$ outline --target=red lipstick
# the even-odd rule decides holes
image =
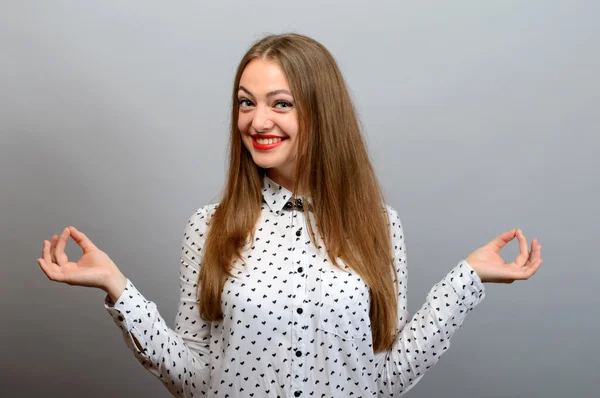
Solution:
[[[253,146],[255,149],[263,151],[272,149],[277,147],[283,143],[287,138],[279,136],[273,135],[253,135],[252,138],[252,142]],[[271,144],[259,144],[256,140],[256,138],[266,139],[273,138],[281,138],[281,141]]]

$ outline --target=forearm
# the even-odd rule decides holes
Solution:
[[[447,351],[450,345],[450,339],[463,323],[467,315],[485,296],[483,285],[476,275],[470,273],[471,269],[467,263],[461,261],[458,266],[451,271],[438,283],[431,289],[424,304],[402,328],[398,334],[396,341],[391,350],[380,358],[378,362],[378,368],[380,388],[393,394],[404,394],[437,362],[442,354]]]
[[[123,293],[118,298],[118,302],[112,302],[108,294],[105,300],[105,305],[114,321],[121,330],[126,344],[139,362],[148,371],[161,380],[173,396],[182,397],[197,396],[205,392],[206,382],[209,378],[209,362],[210,342],[208,334],[193,341],[191,336],[186,338],[175,330],[169,328],[160,314],[154,302],[146,300],[128,279]],[[205,330],[203,326],[199,326],[200,330]]]

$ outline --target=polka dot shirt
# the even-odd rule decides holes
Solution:
[[[312,245],[307,232],[307,217],[314,221],[307,198],[303,208],[291,209],[291,192],[264,176],[263,204],[255,239],[244,248],[244,261],[235,260],[232,271],[236,278],[228,278],[220,300],[225,319],[218,322],[205,322],[199,315],[199,303],[196,293],[199,270],[209,221],[218,204],[205,205],[194,211],[185,227],[181,246],[179,282],[180,300],[173,330],[168,326],[153,302],[146,299],[128,278],[125,290],[114,304],[107,294],[103,304],[121,330],[126,344],[140,363],[161,381],[174,397],[401,397],[414,386],[450,346],[450,338],[462,324],[467,315],[485,296],[484,284],[464,259],[430,290],[422,307],[411,317],[407,309],[407,260],[403,229],[397,212],[387,204],[381,208],[390,215],[390,236],[393,242],[394,262],[398,275],[398,333],[391,351],[374,354],[369,313],[369,290],[363,279],[340,261],[343,270],[335,268],[321,244]]]

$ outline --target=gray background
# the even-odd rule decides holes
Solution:
[[[196,208],[218,199],[225,177],[230,91],[236,65],[249,45],[264,34],[297,31],[321,41],[336,57],[355,98],[374,163],[389,204],[399,211],[406,233],[409,267],[409,310],[418,311],[429,289],[463,258],[507,229],[521,227],[528,239],[539,238],[545,262],[531,280],[505,284],[486,284],[487,296],[453,338],[451,348],[407,396],[414,397],[599,397],[599,319],[597,234],[599,193],[598,116],[600,53],[597,1],[397,2],[319,1],[279,2],[256,0],[251,2],[63,1],[2,1],[0,5],[0,211],[2,270],[0,281],[0,395],[14,397],[45,396],[80,397],[132,396],[165,397],[169,392],[135,360],[103,306],[103,291],[50,282],[36,263],[44,240],[72,224],[88,235],[157,307],[172,327],[178,302],[179,247],[185,223]],[[511,262],[518,252],[516,239],[501,252]],[[71,239],[66,250],[74,262],[81,252]]]

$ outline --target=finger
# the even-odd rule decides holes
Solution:
[[[531,252],[530,261],[533,262],[538,261],[541,257],[541,246],[537,240],[538,239],[533,239],[532,241],[531,248]]]
[[[37,259],[38,264],[47,277],[52,280],[51,276],[52,272],[47,264],[42,257]],[[44,241],[44,246],[46,245],[46,241]]]
[[[55,255],[56,247],[56,245],[58,241],[58,235],[54,234],[52,238],[50,248],[50,252],[51,258],[53,263],[57,263]]]
[[[506,244],[514,239],[516,233],[516,229],[515,229],[508,231],[501,234],[491,241],[490,244],[497,253],[503,248]]]
[[[69,235],[69,229],[65,228],[60,235],[56,247],[55,255],[57,260],[57,264],[60,266],[64,266],[68,261],[67,255],[64,252],[66,244],[66,240]]]
[[[55,268],[59,267],[55,264],[49,264],[42,258],[38,258],[37,261],[40,267],[45,274],[49,280],[62,282],[63,280],[63,275]]]
[[[58,265],[51,261],[50,248],[50,241],[44,240],[43,248],[42,253],[42,258],[37,260],[41,268],[51,280],[57,280],[57,275],[60,274],[58,270]]]
[[[541,254],[542,245],[538,243],[536,245],[536,262],[537,262],[541,263],[543,260]],[[539,268],[539,263],[538,266]]]
[[[42,257],[47,266],[50,266],[55,263],[53,263],[50,252],[50,244],[51,243],[46,240],[44,240],[42,252]]]
[[[84,254],[97,249],[97,248],[86,235],[75,228],[75,227],[71,226],[69,227],[71,236],[76,243],[82,248]]]
[[[523,279],[529,279],[532,275],[536,273],[540,266],[543,261],[544,260],[540,259],[536,261],[529,267],[525,267],[524,270],[524,275]]]
[[[534,274],[537,270],[541,264],[543,260],[541,256],[541,246],[536,240],[534,246],[532,242],[533,247],[531,256],[526,266],[521,269],[525,274],[527,278]]]
[[[529,254],[527,241],[521,229],[517,229],[517,237],[519,242],[520,252],[517,256],[515,262],[518,266],[523,267],[527,262],[529,258]]]

